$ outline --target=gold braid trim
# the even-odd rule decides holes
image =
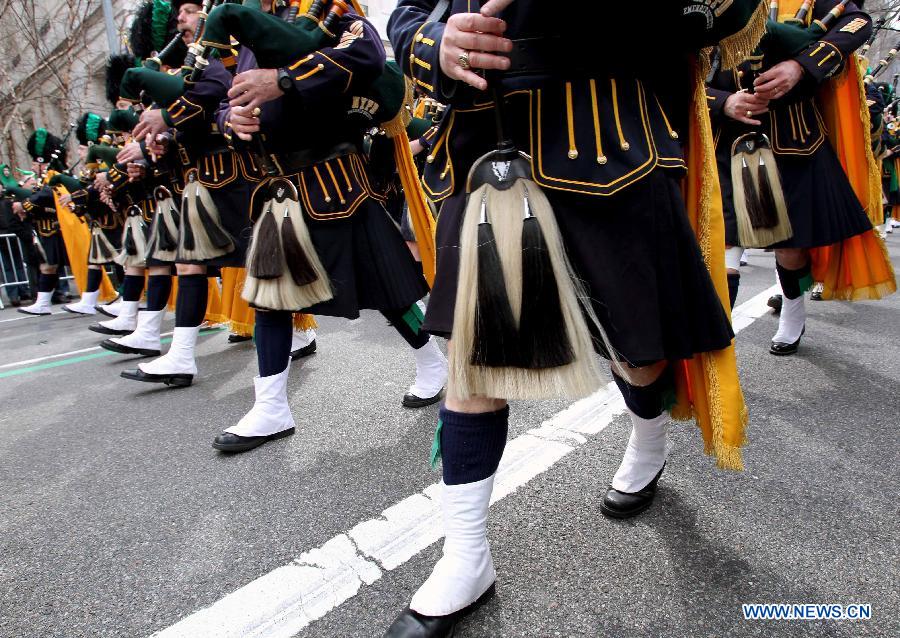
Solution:
[[[769,7],[767,1],[760,0],[759,4],[746,25],[738,32],[722,39],[719,44],[721,53],[722,69],[727,70],[735,68],[747,58],[756,48],[766,31],[766,23]]]
[[[863,129],[864,145],[868,169],[868,187],[869,191],[868,202],[866,209],[869,218],[872,222],[873,226],[882,223],[880,218],[883,214],[882,199],[882,187],[879,168],[872,149],[871,116],[868,109],[862,72],[857,71],[856,76],[859,95],[860,110],[859,114]],[[861,56],[854,56],[853,63],[857,63],[857,69],[860,69]]]
[[[255,324],[236,321],[233,320],[229,322],[229,331],[234,334],[246,337],[252,337]]]
[[[382,124],[381,128],[389,138],[395,138],[401,135],[402,132],[405,132],[407,127],[412,120],[412,112],[413,96],[412,83],[404,77],[404,89],[405,89],[403,102],[397,114],[390,120]]]

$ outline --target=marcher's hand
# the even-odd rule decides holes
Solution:
[[[59,196],[58,199],[59,203],[64,206],[68,206],[72,201],[72,197],[70,193],[66,193]]]
[[[503,10],[510,5],[511,5],[514,0],[489,0],[481,9],[481,14],[489,17],[498,15]]]
[[[240,106],[248,107],[246,112],[250,113],[263,104],[278,98],[284,95],[277,82],[277,69],[252,69],[236,75],[228,92],[231,107]]]
[[[157,158],[161,157],[165,155],[169,147],[166,136],[162,134],[157,134],[154,139],[149,137],[146,139],[145,144],[147,151]]]
[[[448,21],[443,34],[440,50],[440,63],[443,73],[449,78],[462,81],[480,90],[487,90],[487,81],[472,69],[491,69],[504,70],[509,68],[510,62],[507,57],[494,53],[506,53],[512,50],[512,41],[502,36],[507,26],[503,20],[475,13],[453,14]]]
[[[110,183],[106,172],[99,172],[95,174],[94,181],[94,186],[97,190],[101,189],[110,187]]]
[[[129,162],[126,168],[129,181],[140,181],[143,177],[145,173],[145,167],[142,163],[136,162]]]
[[[154,138],[158,135],[166,131],[169,127],[164,121],[161,109],[148,109],[143,112],[138,123],[133,130],[132,134],[135,139],[142,139],[148,137]]]
[[[16,201],[18,202],[13,202],[12,207],[13,212],[18,216],[20,220],[24,221],[26,217],[26,213],[22,204],[23,203]]]
[[[259,118],[251,116],[251,111],[248,107],[238,106],[230,108],[228,119],[232,129],[239,139],[246,141],[250,141],[253,133],[259,132],[260,128]]]
[[[410,141],[410,152],[413,157],[417,155],[424,150],[424,148],[421,143],[419,139],[415,139]]]
[[[755,94],[751,94],[745,91],[740,91],[729,96],[726,100],[723,109],[726,115],[730,118],[751,125],[761,125],[761,121],[753,118],[768,111],[768,101]]]
[[[782,97],[795,87],[802,78],[804,73],[803,67],[794,60],[787,60],[777,64],[759,76],[754,82],[754,93],[767,100],[773,100]]]
[[[136,161],[143,158],[143,154],[139,143],[133,141],[125,145],[121,151],[117,154],[116,159],[117,163],[126,163]]]

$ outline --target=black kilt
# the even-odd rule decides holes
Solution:
[[[791,238],[773,245],[774,248],[811,248],[831,245],[870,230],[872,226],[850,183],[828,139],[809,156],[776,154],[776,159],[793,233]],[[726,245],[740,246],[734,209],[730,162],[730,151],[724,153],[720,151],[717,155],[725,218]]]
[[[64,241],[61,233],[58,229],[48,236],[38,235],[40,243],[46,257],[45,265],[61,267],[67,264],[67,256]]]
[[[595,311],[611,343],[625,361],[638,365],[664,360],[686,359],[697,353],[723,349],[729,345],[733,337],[730,322],[715,291],[687,217],[678,182],[665,170],[656,170],[635,184],[609,197],[595,197],[544,189],[556,216],[570,260],[592,300]],[[459,262],[459,237],[465,205],[465,195],[459,192],[443,202],[437,225],[437,274],[429,300],[424,329],[433,334],[449,337],[452,331]]]
[[[249,219],[250,197],[255,185],[245,180],[237,179],[230,184],[219,188],[206,187],[218,210],[222,226],[231,236],[234,240],[235,247],[232,252],[210,260],[176,260],[176,263],[204,265],[211,267],[244,267],[247,252],[252,236],[252,227]]]
[[[361,309],[394,310],[407,308],[427,294],[428,287],[422,273],[421,265],[416,262],[404,241],[397,225],[379,201],[370,197],[363,201],[351,216],[342,219],[314,220],[304,210],[304,217],[318,255],[330,278],[334,294],[332,299],[304,310],[310,314],[354,319],[359,317]]]

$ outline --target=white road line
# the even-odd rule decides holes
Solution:
[[[23,314],[23,316],[0,320],[0,323],[4,323],[38,318],[44,316],[51,316],[68,314],[72,314],[65,311],[59,311],[57,312],[53,312],[48,315],[27,315]]]
[[[308,551],[295,560],[266,574],[168,628],[154,634],[155,638],[289,638],[356,595],[364,585],[371,585],[389,571],[397,568],[442,537],[441,518],[439,507],[439,483],[435,483],[383,511],[380,516],[360,523],[347,532],[337,535],[318,548]],[[492,497],[492,504],[513,493],[603,430],[626,409],[614,382],[593,395],[576,402],[536,428],[530,430],[508,443],[499,467]],[[774,285],[735,309],[733,322],[736,334],[767,312],[766,299],[777,290]]]

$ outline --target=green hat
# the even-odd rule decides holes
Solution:
[[[18,183],[12,174],[12,168],[8,164],[2,163],[4,164],[0,164],[0,185],[6,188],[17,187]],[[5,175],[8,170],[9,175]]]
[[[57,170],[62,170],[65,168],[66,156],[66,151],[60,139],[50,133],[44,128],[39,128],[32,133],[27,142],[27,148],[30,155],[34,161],[41,163],[47,163]]]
[[[76,137],[81,145],[85,145],[98,142],[100,138],[106,131],[106,121],[100,116],[91,112],[86,112],[80,116],[76,123]]]
[[[130,44],[132,51],[138,58],[145,59],[149,58],[163,49],[174,37],[177,33],[177,24],[176,13],[168,0],[146,0],[137,10],[131,26],[130,37]],[[187,50],[185,46],[181,51],[182,57],[170,65],[179,67]]]
[[[132,107],[125,109],[113,109],[110,114],[107,121],[107,129],[122,132],[129,132],[138,124],[139,117]]]
[[[114,107],[119,98],[120,92],[120,84],[123,76],[127,69],[137,66],[136,60],[134,56],[128,53],[111,55],[107,60],[105,80],[106,78],[106,98]]]

